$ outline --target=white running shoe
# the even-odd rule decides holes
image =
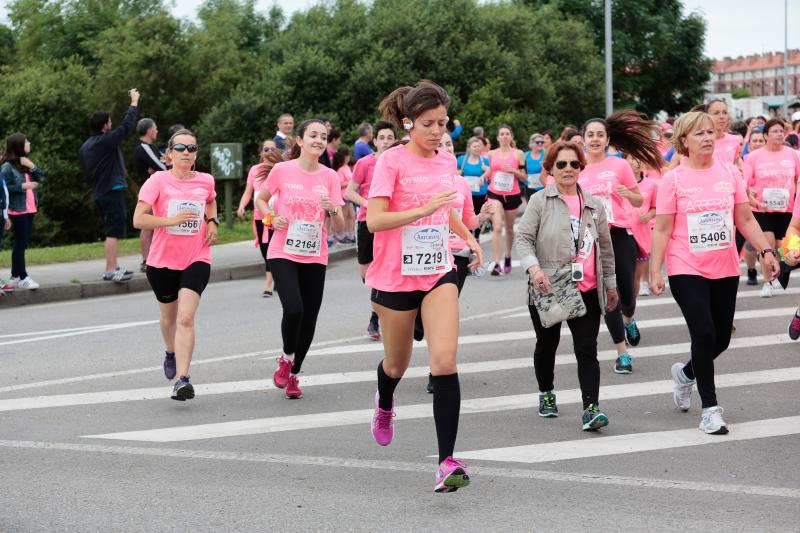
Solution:
[[[722,417],[723,409],[720,405],[710,407],[708,408],[703,408],[701,420],[699,427],[700,430],[708,434],[724,435],[728,433],[728,430]]]
[[[689,410],[691,405],[691,400],[692,390],[696,380],[688,380],[685,375],[682,369],[684,364],[679,362],[672,365],[671,370],[672,377],[675,382],[673,397],[674,402],[677,408],[685,412]]]
[[[642,281],[640,285],[639,296],[650,296],[651,294],[648,282]]]
[[[41,286],[29,276],[19,281],[17,287],[19,289],[37,289]]]
[[[763,298],[771,298],[773,295],[773,287],[771,282],[765,282],[762,286],[760,293],[760,297]]]
[[[18,288],[20,282],[20,278],[18,277],[11,277],[7,282],[7,287],[5,286],[2,288],[7,291],[12,290]]]

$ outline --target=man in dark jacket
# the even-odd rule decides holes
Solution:
[[[134,88],[129,91],[131,102],[121,125],[112,131],[112,123],[109,113],[102,111],[95,112],[92,116],[90,122],[91,135],[80,148],[79,157],[83,172],[92,190],[92,195],[101,213],[104,226],[106,268],[102,278],[107,281],[123,282],[131,279],[133,273],[119,267],[117,260],[118,239],[125,237],[127,226],[127,213],[123,189],[127,187],[124,163],[120,145],[133,130],[138,112],[139,92]]]
[[[167,169],[161,158],[159,149],[155,144],[158,134],[157,126],[154,120],[150,118],[141,118],[136,127],[138,138],[134,143],[133,154],[134,174],[140,188],[153,173]],[[141,272],[146,272],[146,263],[153,236],[153,230],[140,230],[140,248],[142,256],[142,262],[140,266]]]

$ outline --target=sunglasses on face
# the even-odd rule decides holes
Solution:
[[[561,170],[565,169],[568,164],[574,169],[579,169],[580,167],[580,161],[576,160],[569,161],[569,162],[561,160],[556,162],[555,165],[557,169]]]
[[[664,138],[671,139],[673,136],[673,132],[665,132],[663,135]]]
[[[272,147],[266,146],[262,148],[262,151],[265,153],[271,152],[273,149]]]
[[[538,140],[533,142],[535,143],[534,144],[538,145],[542,145],[546,142],[542,140]]]
[[[198,148],[197,144],[190,144],[186,145],[186,144],[179,143],[172,146],[172,150],[180,152],[188,151],[189,153],[193,153],[197,152]]]

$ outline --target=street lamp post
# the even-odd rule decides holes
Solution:
[[[605,100],[606,116],[612,114],[613,110],[613,74],[612,69],[613,65],[612,50],[612,24],[611,19],[612,13],[611,0],[605,0]]]
[[[783,60],[783,66],[784,80],[783,85],[784,99],[782,108],[783,110],[783,118],[788,117],[789,84],[788,83],[788,0],[785,0],[785,12],[784,16],[785,26],[785,42]]]

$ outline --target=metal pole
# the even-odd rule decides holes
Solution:
[[[785,42],[783,62],[784,76],[784,88],[783,117],[788,117],[789,84],[788,83],[788,0],[785,0],[785,13],[784,17],[785,21]]]
[[[232,198],[233,194],[233,189],[231,180],[226,179],[224,182],[224,198],[225,222],[226,226],[229,230],[233,228],[233,208],[232,206],[233,202]]]
[[[605,88],[606,116],[610,115],[613,111],[613,77],[612,68],[613,64],[612,49],[612,11],[611,0],[605,0]]]

